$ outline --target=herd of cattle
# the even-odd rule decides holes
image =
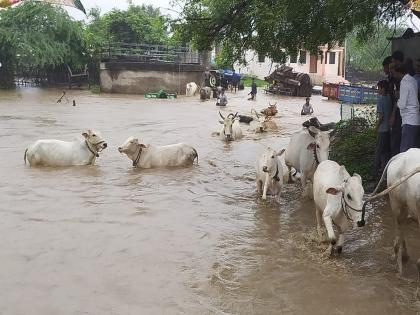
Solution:
[[[332,130],[321,124],[314,118],[304,124],[304,128],[291,136],[290,142],[286,149],[278,151],[268,147],[256,162],[256,174],[257,190],[264,200],[270,195],[279,198],[283,183],[283,165],[280,156],[284,155],[285,166],[287,167],[289,181],[295,178],[300,180],[304,193],[314,200],[318,235],[320,243],[326,241],[330,243],[329,254],[340,254],[345,238],[345,234],[354,221],[360,226],[364,226],[364,198],[366,198],[362,184],[362,178],[357,174],[350,175],[344,167],[329,159],[330,141]],[[419,223],[420,213],[420,173],[401,182],[400,179],[420,166],[420,149],[411,149],[392,158],[384,170],[383,178],[386,178],[388,187],[398,185],[388,193],[396,227],[396,234],[394,246],[398,270],[402,274],[403,263],[408,257],[403,227],[408,218],[415,218]],[[88,130],[82,134],[84,139],[71,142],[56,140],[38,140],[26,149],[24,159],[32,166],[60,166],[93,165],[100,152],[108,147],[105,141],[96,131]],[[147,145],[140,143],[136,137],[130,137],[118,148],[119,152],[127,155],[134,167],[149,168],[191,165],[199,158],[195,148],[183,143],[161,146]],[[243,138],[243,133],[240,120],[237,113],[224,116],[220,113],[222,128],[217,134],[224,140],[230,142]],[[260,116],[254,111],[257,132],[269,130],[267,126],[267,117]],[[324,235],[322,225],[323,223],[327,232],[327,239]],[[420,274],[420,258],[416,263]]]

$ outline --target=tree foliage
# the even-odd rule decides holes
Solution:
[[[88,45],[91,50],[96,52],[104,45],[110,42],[141,43],[159,45],[168,44],[169,40],[168,23],[168,18],[162,15],[159,10],[151,6],[140,5],[142,6],[130,5],[126,11],[115,9],[101,16],[99,9],[94,9],[89,12],[90,23],[87,25],[85,34]]]
[[[389,0],[255,0],[187,0],[181,18],[175,25],[177,31],[181,33],[185,40],[191,40],[198,49],[209,50],[214,43],[222,43],[231,47],[236,60],[243,61],[244,52],[249,49],[255,50],[259,55],[265,55],[272,58],[276,62],[284,62],[287,55],[295,53],[301,48],[315,53],[320,45],[342,43],[347,34],[356,29],[358,38],[366,40],[370,38],[375,28],[375,24],[378,20],[389,21],[405,13],[401,2]]]
[[[71,19],[65,10],[49,4],[29,1],[25,1],[23,4],[12,8],[8,8],[0,11],[0,61],[3,65],[0,69],[0,87],[9,87],[13,86],[13,75],[16,67],[25,68],[35,68],[40,69],[53,68],[64,63],[68,63],[74,67],[80,67],[86,60],[84,45],[82,24]]]
[[[58,7],[45,3],[37,3],[30,1],[26,1],[21,5],[0,11],[0,28],[2,31],[0,37],[0,42],[2,46],[6,46],[15,54],[17,63],[22,65],[29,64],[36,67],[54,66],[64,63],[78,63],[82,62],[83,56],[83,31],[81,23],[77,22],[70,18],[66,11]]]
[[[383,23],[378,23],[376,32],[370,37],[368,41],[362,41],[358,38],[356,30],[349,34],[346,41],[347,67],[350,67],[356,70],[365,71],[380,71],[382,68],[382,62],[385,57],[391,55],[391,46],[389,41],[387,38],[401,35],[403,31],[397,27],[391,27]]]
[[[73,20],[61,6],[54,6],[46,3],[27,0],[20,5],[0,10],[0,61],[2,65],[0,69],[0,87],[13,87],[13,76],[16,68],[48,69],[49,71],[65,63],[70,65],[74,69],[81,69],[86,63],[90,64],[91,75],[97,78],[101,48],[109,42],[141,43],[150,44],[174,44],[178,39],[169,37],[168,18],[162,15],[159,10],[150,6],[138,6],[132,5],[125,11],[115,9],[101,16],[99,9],[92,9],[89,14],[90,21],[86,24]]]

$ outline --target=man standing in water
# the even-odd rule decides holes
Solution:
[[[255,99],[257,92],[257,86],[255,82],[255,78],[252,78],[251,91],[248,95],[250,94],[252,96],[247,100],[255,100]]]
[[[391,93],[392,101],[392,110],[389,123],[391,128],[391,155],[393,156],[400,153],[401,141],[402,125],[402,121],[400,111],[397,105],[397,100],[399,99],[400,83],[400,79],[396,78],[393,73],[393,69],[397,66],[402,65],[404,61],[404,54],[400,51],[395,51],[392,55],[392,62],[389,66],[389,74],[393,83],[394,89],[393,93]]]
[[[419,146],[420,130],[420,114],[418,96],[418,88],[417,81],[412,76],[408,74],[405,66],[401,64],[402,65],[396,65],[394,69],[394,74],[396,78],[400,80],[400,96],[397,105],[400,110],[402,118],[402,132],[400,152],[404,152],[411,148],[415,148]]]

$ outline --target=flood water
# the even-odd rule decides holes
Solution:
[[[328,246],[313,241],[316,221],[313,202],[301,198],[301,191],[298,184],[285,184],[279,204],[275,200],[261,201],[256,194],[254,161],[267,145],[280,149],[286,147],[291,133],[300,130],[303,119],[299,114],[305,99],[259,95],[256,102],[246,101],[246,92],[228,93],[229,103],[222,113],[237,112],[247,114],[254,106],[258,111],[277,100],[280,131],[258,135],[247,132],[245,139],[227,144],[210,134],[220,128],[218,111],[214,101],[200,102],[197,97],[172,100],[147,100],[140,96],[110,95],[93,95],[86,91],[67,91],[69,102],[55,103],[61,94],[60,90],[21,89],[11,92],[0,92],[0,241],[0,314],[119,314],[416,314],[420,309],[416,296],[417,280],[414,262],[420,255],[419,230],[413,225],[408,230],[408,245],[412,258],[408,263],[403,277],[398,277],[392,256],[393,222],[388,206],[382,202],[369,209],[366,227],[351,230],[340,258],[328,258],[324,252]],[[32,168],[24,164],[23,157],[26,147],[35,140],[47,138],[73,140],[88,128],[99,130],[108,143],[95,166],[64,168]],[[193,145],[199,153],[199,164],[186,168],[145,170],[133,169],[127,157],[119,154],[116,148],[132,135],[147,143],[160,145],[183,142]],[[311,100],[320,122],[339,120],[339,105],[315,95]]]

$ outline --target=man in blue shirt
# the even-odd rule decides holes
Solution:
[[[377,137],[377,142],[375,155],[374,168],[373,166],[374,177],[377,178],[380,176],[383,169],[386,165],[391,155],[391,142],[390,131],[389,118],[391,113],[392,107],[391,98],[389,92],[389,84],[387,80],[382,81],[378,82],[378,91],[379,93],[377,103],[377,118],[376,130],[378,134]]]

